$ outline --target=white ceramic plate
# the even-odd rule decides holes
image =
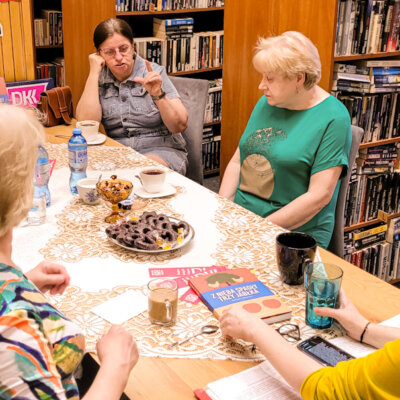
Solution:
[[[120,243],[115,239],[112,238],[107,235],[108,239],[115,244],[123,248],[134,252],[143,253],[149,253],[153,254],[169,252],[179,249],[183,247],[189,243],[193,238],[195,234],[193,227],[189,224],[189,232],[181,243],[175,243],[177,244],[173,247],[169,249],[165,249],[149,250],[139,249],[132,247],[127,246]],[[178,222],[181,220],[171,217],[169,217],[170,221],[173,222]],[[121,223],[122,223],[122,220],[116,223],[116,224]]]
[[[95,145],[104,143],[106,140],[106,135],[102,134],[97,134],[97,135],[92,137],[89,139],[87,139],[87,144],[90,145]]]
[[[149,193],[145,191],[141,183],[137,180],[136,179],[133,189],[134,194],[140,197],[145,198],[156,198],[163,197],[175,194],[177,189],[173,186],[167,183],[164,184],[164,188],[161,192],[153,193]]]

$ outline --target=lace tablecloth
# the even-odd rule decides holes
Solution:
[[[176,195],[155,199],[135,199],[133,215],[139,215],[145,211],[156,211],[185,220],[194,228],[195,237],[187,246],[171,252],[154,255],[134,252],[118,247],[106,238],[104,216],[111,212],[105,203],[95,206],[86,205],[69,191],[68,147],[64,144],[48,144],[49,157],[57,160],[50,182],[52,205],[47,210],[46,224],[37,227],[21,226],[14,231],[13,252],[14,260],[25,272],[44,259],[63,263],[71,276],[71,285],[63,295],[49,296],[49,301],[81,326],[86,336],[88,350],[93,352],[97,340],[111,325],[90,311],[93,307],[129,289],[143,292],[149,279],[148,268],[168,268],[222,265],[230,268],[245,267],[254,271],[258,278],[279,295],[293,312],[292,320],[300,325],[302,337],[308,338],[317,332],[304,325],[304,311],[305,295],[303,287],[283,285],[279,277],[275,260],[275,236],[283,230],[235,204],[224,199],[194,182],[172,171],[167,176],[167,182],[177,188]],[[183,339],[196,332],[205,324],[217,324],[217,320],[202,303],[195,304],[179,301],[178,322],[172,327],[162,327],[151,325],[145,312],[122,324],[136,337],[142,356],[153,356],[247,360],[262,360],[263,356],[248,343],[227,340],[219,333],[199,336],[172,350],[168,348],[168,344]],[[98,177],[101,173],[104,179],[114,173],[123,178],[133,180],[140,167],[155,164],[128,147],[89,147],[88,177]],[[330,337],[340,334],[336,329],[318,333]]]

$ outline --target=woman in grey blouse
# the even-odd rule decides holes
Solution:
[[[89,55],[90,70],[84,90],[77,106],[76,115],[78,120],[96,120],[102,123],[108,136],[125,145],[129,146],[150,158],[184,175],[187,167],[187,158],[186,143],[180,132],[186,129],[188,114],[176,90],[165,72],[165,68],[154,63],[150,63],[136,54],[134,46],[133,34],[129,25],[124,20],[111,18],[100,23],[95,29],[93,39],[97,52]]]

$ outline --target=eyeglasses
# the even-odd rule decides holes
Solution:
[[[125,56],[132,48],[132,46],[125,44],[126,45],[121,45],[120,47],[116,49],[109,48],[103,49],[98,50],[103,53],[106,57],[111,58],[115,57],[117,53],[117,52],[123,56]]]
[[[301,339],[299,326],[296,324],[292,324],[288,323],[283,325],[276,329],[276,331],[288,341],[291,342],[298,341]]]

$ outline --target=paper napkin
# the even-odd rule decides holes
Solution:
[[[129,290],[124,293],[113,298],[91,309],[90,311],[113,324],[120,324],[141,313],[147,310],[148,304],[147,297],[138,291]]]

